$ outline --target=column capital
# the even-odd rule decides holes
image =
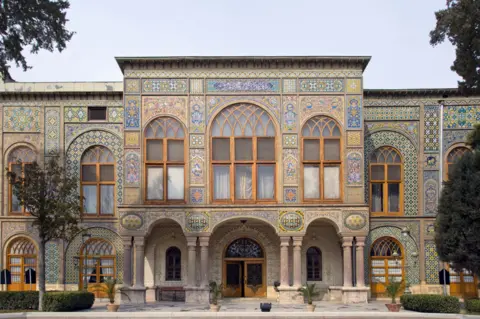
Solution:
[[[280,246],[284,247],[288,247],[290,243],[290,237],[280,237]]]
[[[362,246],[362,248],[365,244],[366,237],[356,237],[356,245],[357,247]]]
[[[187,246],[190,247],[196,247],[197,243],[197,237],[186,237],[187,241]]]
[[[301,247],[303,242],[303,237],[292,237],[293,241],[293,246],[296,247]]]
[[[208,247],[209,245],[209,241],[210,237],[199,237],[199,243],[200,247]]]
[[[145,244],[145,238],[143,237],[134,237],[134,245],[137,247],[146,245]]]
[[[352,244],[353,238],[354,237],[342,237],[342,247],[352,247],[353,243]]]
[[[127,248],[131,248],[132,244],[132,238],[130,236],[126,237],[128,236],[123,236],[121,237],[124,247]]]

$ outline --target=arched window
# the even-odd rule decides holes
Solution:
[[[307,251],[306,257],[307,263],[307,281],[322,281],[322,253],[320,249],[316,247],[310,247]]]
[[[11,284],[7,286],[9,291],[29,291],[36,290],[36,277],[37,255],[36,247],[30,239],[23,237],[19,237],[10,244],[7,250],[7,268],[10,272],[11,278]]]
[[[81,247],[80,254],[80,289],[82,289],[87,281],[87,287],[92,288],[96,284],[104,282],[106,276],[114,279],[116,276],[115,255],[115,251],[110,242],[100,238],[91,238]],[[101,297],[97,290],[97,297]]]
[[[168,281],[177,281],[181,280],[181,250],[176,247],[171,247],[167,249],[166,254],[166,259],[165,257],[166,265],[165,280]]]
[[[276,169],[275,158],[275,129],[272,119],[265,110],[250,104],[239,104],[226,108],[213,119],[211,148],[212,168],[213,201],[220,202],[257,202],[264,201],[271,202],[275,201],[275,173]]]
[[[25,146],[21,146],[16,148],[10,153],[8,157],[8,161],[9,171],[14,173],[20,177],[24,177],[24,173],[26,168],[36,160],[36,156],[35,152],[31,149]],[[13,193],[13,187],[9,182],[9,212],[12,214],[27,214],[24,207],[20,205],[19,199]]]
[[[402,210],[403,184],[403,175],[402,158],[397,150],[388,146],[376,149],[370,156],[370,208],[372,213],[383,214],[401,214]]]
[[[341,129],[335,120],[328,117],[321,116],[317,116],[308,120],[302,128],[302,142],[303,152],[302,156],[303,170],[303,199],[306,201],[337,201],[341,200],[342,171],[341,140]]]
[[[81,195],[84,201],[83,210],[83,214],[90,216],[106,216],[114,214],[115,192],[115,161],[112,152],[103,146],[95,146],[86,150],[81,159]]]
[[[247,238],[239,238],[231,243],[228,247],[225,254],[225,258],[263,258],[264,256],[262,247],[255,241],[251,239]]]
[[[175,119],[166,117],[162,117],[154,120],[147,125],[144,136],[145,140],[145,157],[146,187],[145,200],[152,202],[184,202],[184,191],[185,176],[184,172],[185,166],[184,155],[185,151],[184,146],[185,133],[180,123]]]
[[[391,280],[396,281],[400,281],[404,279],[404,255],[402,246],[397,240],[391,237],[381,237],[372,244],[370,252],[370,272],[372,293],[378,297],[384,296],[385,292],[385,285]]]
[[[470,152],[470,149],[466,147],[457,147],[453,149],[452,149],[447,156],[446,165],[446,179],[448,179],[448,174],[452,172],[455,164],[465,153]]]

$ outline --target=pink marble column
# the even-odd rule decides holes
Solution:
[[[208,285],[208,268],[209,262],[208,257],[208,253],[209,237],[199,237],[200,250],[201,270],[201,274],[200,287],[207,287]]]
[[[344,277],[343,284],[344,287],[351,287],[352,285],[352,254],[351,256],[352,248],[352,243],[353,237],[343,237],[342,239],[343,255],[343,273]]]
[[[196,255],[197,237],[187,237],[188,257],[188,269],[187,286],[190,287],[195,287],[196,285],[195,271],[196,261]]]
[[[137,288],[145,288],[144,283],[144,261],[145,257],[144,250],[145,238],[143,237],[135,237],[134,239],[135,253],[135,283],[134,287]]]
[[[365,285],[364,270],[364,253],[365,237],[356,237],[356,277],[357,287],[364,287]]]
[[[300,287],[302,286],[302,282],[301,259],[301,249],[303,238],[304,237],[293,237],[293,286],[296,287]]]
[[[132,244],[131,237],[122,237],[124,250],[124,259],[123,263],[124,263],[123,284],[126,288],[132,286],[132,261],[131,254]]]
[[[288,249],[290,241],[290,237],[280,237],[280,286],[284,287],[288,287],[289,285],[289,271],[288,266],[289,262],[288,257]]]

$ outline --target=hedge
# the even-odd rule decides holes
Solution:
[[[475,313],[480,313],[480,300],[478,299],[470,299],[465,301],[465,307],[468,312]]]
[[[73,311],[78,310],[87,309],[91,308],[93,304],[95,299],[94,294],[90,292],[78,291],[74,291],[70,292],[47,292],[44,297],[43,304],[43,311],[53,312],[66,311]]]
[[[0,291],[0,310],[37,310],[38,308],[39,300],[38,291]]]
[[[401,304],[405,310],[409,310],[414,311],[428,313],[460,313],[460,303],[457,297],[451,296],[436,295],[422,294],[417,295],[404,295],[400,297]]]

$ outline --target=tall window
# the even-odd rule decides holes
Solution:
[[[470,152],[470,149],[466,147],[457,147],[452,150],[449,153],[447,157],[446,173],[445,175],[448,180],[448,174],[452,172],[455,164],[465,153]]]
[[[322,279],[322,253],[320,249],[316,247],[310,247],[307,251],[306,257],[307,261],[307,281],[321,281]]]
[[[375,150],[370,157],[370,208],[372,213],[383,214],[401,214],[402,210],[403,178],[402,158],[397,150],[391,147],[386,146]]]
[[[165,276],[166,276],[165,280],[168,281],[177,281],[181,280],[181,250],[176,247],[171,247],[167,249],[166,254],[166,269]]]
[[[32,291],[36,290],[36,276],[37,254],[36,247],[30,239],[23,237],[21,237],[14,240],[9,246],[7,250],[7,268],[10,272],[11,276],[11,284],[7,286],[9,291],[26,291],[24,290]]]
[[[27,147],[22,146],[16,148],[9,154],[8,159],[9,171],[14,173],[20,177],[24,177],[24,173],[26,168],[36,160],[36,156],[35,152],[31,149]],[[21,206],[19,201],[17,197],[13,193],[13,187],[9,182],[9,210],[11,214],[26,214],[25,208]]]
[[[211,147],[212,168],[213,200],[217,202],[258,202],[262,201],[271,202],[275,201],[275,173],[276,169],[275,158],[275,129],[272,119],[262,108],[249,104],[239,104],[227,108],[217,115],[213,122]]]
[[[83,214],[90,216],[108,216],[114,214],[115,191],[115,161],[112,152],[103,146],[94,146],[85,151],[81,161],[81,195],[84,201],[83,210]]]
[[[184,202],[185,167],[184,154],[185,153],[184,146],[185,133],[180,123],[174,119],[165,117],[161,117],[154,120],[148,124],[145,130],[145,151],[146,193],[146,201],[159,202]]]
[[[318,116],[310,119],[306,122],[302,130],[302,140],[303,152],[302,156],[303,168],[303,199],[306,201],[337,201],[341,199],[341,178],[342,174],[341,147],[341,130],[336,121],[328,117]]]
[[[85,275],[86,277],[87,287],[95,290],[94,285],[105,282],[105,277],[116,278],[115,255],[115,251],[110,242],[100,238],[92,238],[83,245],[80,251],[80,288],[82,289],[85,283]],[[102,294],[100,294],[96,291],[98,297],[102,297]]]
[[[385,286],[391,280],[398,282],[404,279],[404,256],[401,244],[395,239],[391,237],[381,237],[372,244],[370,254],[370,268],[372,293],[378,297],[382,297],[385,296]]]

